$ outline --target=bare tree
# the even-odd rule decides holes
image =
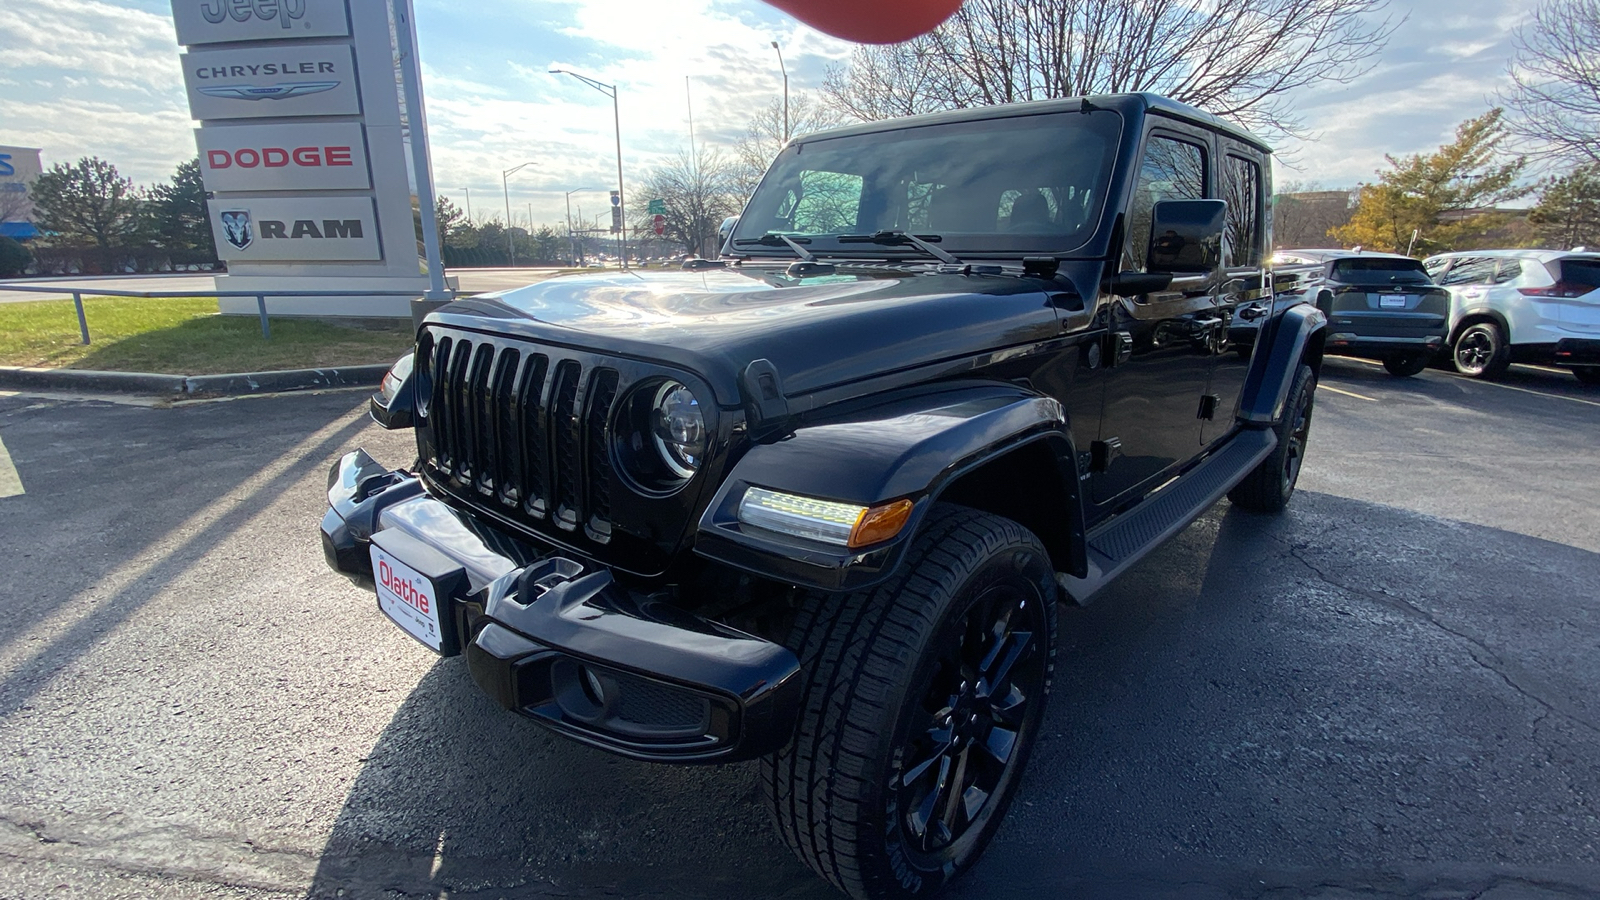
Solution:
[[[1331,241],[1329,232],[1349,223],[1353,215],[1357,188],[1325,189],[1315,182],[1303,183],[1290,181],[1273,197],[1273,232],[1274,248],[1312,248],[1328,246]]]
[[[746,133],[734,148],[733,175],[741,203],[752,194],[768,167],[785,145],[789,138],[836,126],[845,121],[845,116],[815,95],[807,93],[798,93],[790,95],[787,122],[782,98],[775,98],[747,123]]]
[[[716,256],[718,227],[724,218],[738,213],[745,196],[738,191],[734,165],[718,150],[702,145],[693,158],[687,151],[649,171],[643,180],[639,196],[663,199],[667,208],[663,238],[681,246],[688,252],[703,256]],[[641,234],[651,233],[651,215],[638,213],[633,227]]]
[[[1600,0],[1552,0],[1538,7],[1531,21],[1516,29],[1513,40],[1516,53],[1509,71],[1513,88],[1502,98],[1513,113],[1509,126],[1514,133],[1552,155],[1577,162],[1600,162],[1600,55],[1595,54],[1600,42]]]
[[[930,34],[900,44],[858,47],[847,66],[831,68],[823,86],[830,103],[848,115],[865,120],[959,108],[1102,93],[1149,91],[1161,93],[1267,133],[1302,133],[1286,95],[1305,86],[1349,82],[1368,70],[1398,23],[1380,19],[1388,0],[1233,0],[1199,3],[1182,0],[970,0],[950,19]]]

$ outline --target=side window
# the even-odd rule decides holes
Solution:
[[[1228,206],[1224,238],[1224,265],[1231,267],[1259,266],[1261,262],[1261,225],[1262,193],[1260,169],[1256,162],[1229,154],[1225,160],[1223,172],[1223,198]]]
[[[1204,198],[1206,179],[1206,153],[1200,145],[1154,134],[1148,142],[1131,204],[1128,253],[1138,269],[1144,268],[1150,239],[1151,217],[1154,204],[1163,200]]]
[[[791,206],[787,201],[779,211],[780,216],[790,219],[791,231],[804,234],[846,233],[855,230],[862,194],[863,180],[859,175],[821,171],[807,171],[800,177],[800,192]]]
[[[1432,278],[1437,279],[1452,260],[1448,257],[1442,257],[1440,258],[1433,258],[1424,262],[1424,267],[1427,272]]]
[[[1447,286],[1488,283],[1493,276],[1496,265],[1495,258],[1459,258],[1455,265],[1438,283]]]
[[[1493,284],[1505,284],[1518,278],[1522,273],[1521,261],[1514,259],[1501,259],[1492,280]]]

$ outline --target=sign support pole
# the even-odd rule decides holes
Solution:
[[[430,286],[423,296],[429,301],[447,301],[453,298],[445,286],[426,121],[420,78],[420,67],[416,50],[416,33],[411,0],[392,0],[401,79],[410,134],[411,153],[421,217]]]

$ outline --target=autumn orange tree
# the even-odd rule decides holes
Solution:
[[[1507,136],[1500,107],[1458,125],[1455,140],[1432,153],[1403,157],[1385,156],[1390,168],[1379,172],[1379,182],[1361,186],[1355,212],[1349,224],[1330,230],[1330,236],[1348,246],[1359,245],[1366,249],[1391,252],[1435,253],[1451,249],[1505,223],[1510,216],[1493,208],[1498,204],[1525,197],[1534,187],[1521,183],[1527,159],[1520,157],[1507,159],[1500,146]]]

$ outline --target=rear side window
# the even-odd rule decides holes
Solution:
[[[1483,258],[1465,258],[1458,260],[1455,266],[1438,282],[1442,285],[1487,284],[1493,276],[1497,261],[1493,258]]]
[[[1261,262],[1261,219],[1262,195],[1260,167],[1253,161],[1229,154],[1225,159],[1223,188],[1227,209],[1225,229],[1225,265],[1232,267],[1259,266]]]
[[[1567,258],[1555,261],[1554,265],[1557,282],[1581,288],[1584,293],[1600,288],[1600,260],[1592,259]]]
[[[1514,280],[1522,274],[1521,260],[1507,259],[1500,261],[1492,281],[1493,284],[1504,284]]]
[[[1336,280],[1352,283],[1400,283],[1415,284],[1426,283],[1431,280],[1420,262],[1408,259],[1374,258],[1352,258],[1335,261],[1331,274]]]

